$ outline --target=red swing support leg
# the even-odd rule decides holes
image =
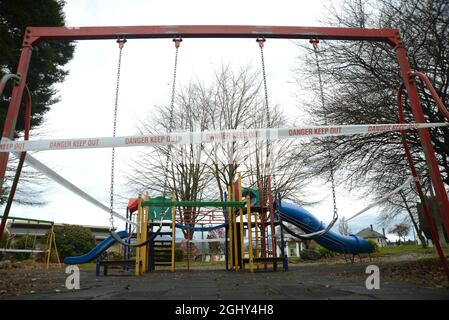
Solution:
[[[442,249],[437,230],[433,222],[433,220],[423,192],[419,178],[410,150],[407,139],[406,133],[405,131],[401,131],[402,144],[405,152],[407,161],[411,171],[417,191],[419,195],[423,208],[424,216],[426,220],[430,230],[433,242],[435,246],[440,259],[441,264],[445,272],[448,279],[449,279],[449,264]],[[405,85],[401,85],[397,93],[398,110],[400,123],[405,123],[403,104],[402,97],[404,86]]]
[[[22,77],[20,81],[13,89],[6,117],[2,135],[3,138],[12,139],[15,131],[15,127],[24,91],[26,87],[27,77],[32,52],[32,48],[28,43],[26,39],[22,48],[22,50],[17,70],[17,74]],[[0,153],[0,192],[3,192],[3,184],[9,157],[9,153]],[[0,238],[3,236],[7,218],[4,213],[0,226]],[[17,184],[12,186],[10,200],[12,202]],[[25,119],[26,123],[31,119]],[[21,158],[26,157],[22,153]],[[18,172],[18,173],[20,177],[20,172]],[[20,166],[20,159],[19,164]]]
[[[26,156],[27,152],[21,152],[20,155],[19,160],[13,182],[11,186],[10,193],[8,198],[0,225],[0,239],[3,234],[9,215],[10,210],[12,206],[13,200],[16,192],[23,166]],[[30,127],[31,123],[31,113],[32,101],[30,92],[25,84],[25,88],[27,89],[27,95],[25,105],[25,116],[24,139],[29,140]]]
[[[423,150],[438,203],[439,213],[444,225],[446,233],[449,235],[449,200],[444,186],[432,143],[429,131],[428,129],[418,129],[420,139]],[[406,90],[410,101],[412,113],[417,123],[424,123],[426,122],[415,82],[415,76],[421,77],[422,74],[412,73],[407,56],[398,32],[396,34],[396,44],[395,49],[404,83],[404,86]],[[438,102],[439,98],[437,97],[436,92],[432,93],[432,94],[440,109],[445,109],[443,104]],[[446,117],[448,116],[446,112],[442,112]]]

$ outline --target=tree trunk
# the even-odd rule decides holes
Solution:
[[[436,227],[439,239],[441,246],[447,246],[447,244],[444,231],[442,224],[438,223],[437,225],[436,223]]]
[[[425,238],[421,229],[418,224],[414,218],[410,208],[405,197],[401,191],[400,194],[400,195],[405,205],[407,211],[414,227],[417,235],[420,241],[423,248],[427,248],[427,242]]]

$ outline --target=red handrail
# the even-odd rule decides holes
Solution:
[[[420,78],[420,80],[424,82],[425,85],[430,92],[439,110],[445,117],[449,122],[449,110],[447,109],[432,85],[429,79],[424,73],[415,71],[410,75],[416,77]]]

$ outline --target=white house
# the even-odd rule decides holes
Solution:
[[[356,235],[367,240],[371,240],[375,242],[376,242],[379,247],[385,247],[387,244],[386,240],[387,240],[384,229],[383,230],[384,235],[374,230],[372,225],[370,225],[370,227],[364,229],[358,232]]]

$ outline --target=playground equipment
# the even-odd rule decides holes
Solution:
[[[128,242],[145,243],[135,248],[135,275],[141,275],[146,272],[156,271],[158,267],[170,267],[171,271],[175,272],[175,249],[180,240],[176,236],[176,229],[187,230],[187,244],[195,241],[193,233],[208,231],[221,228],[225,229],[225,240],[226,269],[236,271],[245,270],[247,265],[250,272],[257,270],[277,270],[278,263],[282,263],[283,270],[288,271],[288,257],[285,251],[283,228],[279,228],[279,234],[277,238],[275,226],[283,226],[283,221],[293,224],[308,233],[305,237],[316,241],[324,247],[337,252],[353,255],[372,252],[373,248],[367,241],[354,235],[342,236],[331,231],[326,231],[327,228],[312,215],[301,207],[279,199],[273,199],[271,192],[271,180],[268,176],[266,189],[243,188],[241,176],[228,188],[224,201],[176,201],[176,194],[170,199],[162,196],[149,199],[148,193],[135,199],[130,199],[127,210],[127,218],[137,222],[137,227],[134,235],[129,226],[123,231],[116,233],[123,239],[127,238]],[[67,264],[77,264],[91,262],[117,241],[114,237],[110,236],[85,255],[77,257],[68,257],[63,261]],[[123,265],[128,265],[132,259],[130,250],[125,251]],[[277,255],[276,242],[279,241],[281,252]],[[107,261],[97,261],[97,265],[106,265]],[[114,261],[113,264],[119,265],[121,261]],[[163,226],[169,229],[161,232]],[[258,185],[263,186],[261,181]]]
[[[240,140],[268,140],[292,138],[391,131],[396,130],[417,129],[430,174],[431,182],[439,204],[439,212],[447,234],[449,234],[449,200],[441,176],[429,133],[427,128],[439,126],[447,126],[447,123],[426,124],[415,82],[415,76],[419,76],[425,82],[444,117],[449,120],[449,113],[434,92],[428,79],[418,73],[412,73],[399,32],[394,29],[372,29],[350,28],[243,26],[138,26],[136,27],[87,27],[83,28],[45,27],[33,27],[27,28],[23,43],[23,47],[17,70],[20,80],[13,89],[3,132],[3,138],[0,144],[0,180],[4,178],[10,152],[21,152],[20,160],[0,229],[0,235],[2,234],[23,162],[28,158],[26,152],[32,150],[58,150],[76,148],[118,147],[144,145],[149,146],[176,143],[217,143]],[[267,129],[241,130],[200,133],[171,133],[149,136],[101,138],[84,139],[11,142],[15,131],[15,122],[26,86],[27,75],[33,47],[41,41],[55,40],[124,39],[148,38],[170,38],[174,39],[199,38],[257,38],[262,50],[264,40],[269,38],[288,39],[305,39],[367,41],[381,41],[390,45],[395,51],[400,68],[400,71],[416,123],[408,125],[402,124],[380,124],[353,126],[333,126],[290,128],[270,128],[270,120]],[[245,207],[242,200],[237,206],[220,204],[219,207],[230,208],[233,213],[228,227],[233,229],[232,234],[234,259],[232,263],[233,267],[243,267],[244,259],[239,263],[235,256],[238,251],[238,230],[242,230],[243,223],[242,218]],[[286,208],[283,214],[279,213],[279,221],[290,214],[292,219],[307,215],[296,210],[287,210],[289,206],[281,202],[274,208],[276,202],[268,200],[271,215],[277,210],[281,211]],[[120,218],[137,227],[138,237],[142,242],[136,244],[139,250],[148,245],[147,233],[139,229],[145,222],[145,215],[141,213],[142,220],[136,223],[123,217]],[[449,270],[445,256],[439,251],[441,261],[449,278]],[[329,231],[311,229],[312,233],[321,232],[320,236],[326,235]],[[25,121],[29,128],[29,110],[27,106]],[[251,208],[246,206],[248,220],[251,221]],[[112,216],[118,217],[111,204],[110,212]],[[250,256],[249,258],[250,270],[255,258]],[[61,183],[61,179],[52,173],[52,177]],[[25,130],[25,140],[28,140],[29,130]],[[173,218],[176,205],[172,202]],[[248,222],[247,227],[252,230],[252,222]],[[113,191],[113,174],[111,180],[111,191]],[[144,256],[147,252],[139,252],[139,256]],[[234,196],[234,190],[229,190],[229,194]],[[438,238],[433,237],[434,243],[438,243]],[[251,239],[248,243],[252,245],[252,236],[248,234]],[[121,237],[115,237],[116,241],[121,241]],[[267,95],[265,78],[264,78],[265,91]],[[426,219],[430,220],[430,216],[426,214]],[[84,194],[77,189],[77,194]],[[172,224],[172,231],[174,236],[174,229]],[[336,211],[334,206],[334,219]],[[238,216],[240,225],[236,220]],[[412,164],[409,162],[412,172]]]
[[[51,260],[52,251],[55,255],[59,265],[60,261],[58,253],[56,244],[56,240],[54,230],[54,222],[50,221],[34,219],[18,217],[9,217],[8,220],[13,224],[17,221],[22,221],[26,222],[26,225],[21,227],[27,228],[27,232],[25,236],[25,248],[21,249],[13,248],[11,246],[13,241],[15,237],[15,233],[10,233],[6,243],[5,248],[0,248],[0,252],[13,254],[16,253],[21,253],[38,254],[45,253],[46,270],[47,268],[48,270]],[[29,229],[33,227],[38,227],[43,225],[49,225],[49,229],[47,233],[47,237],[46,241],[45,248],[40,249],[36,247],[37,241],[37,234],[34,235],[32,241],[31,249],[28,249],[28,244],[30,240]]]
[[[65,264],[82,264],[87,263],[94,260],[98,257],[116,242],[116,239],[111,235],[110,235],[91,250],[85,254],[80,256],[72,257],[67,257],[63,260]],[[125,231],[121,231],[117,233],[119,237],[124,238],[129,234]]]

